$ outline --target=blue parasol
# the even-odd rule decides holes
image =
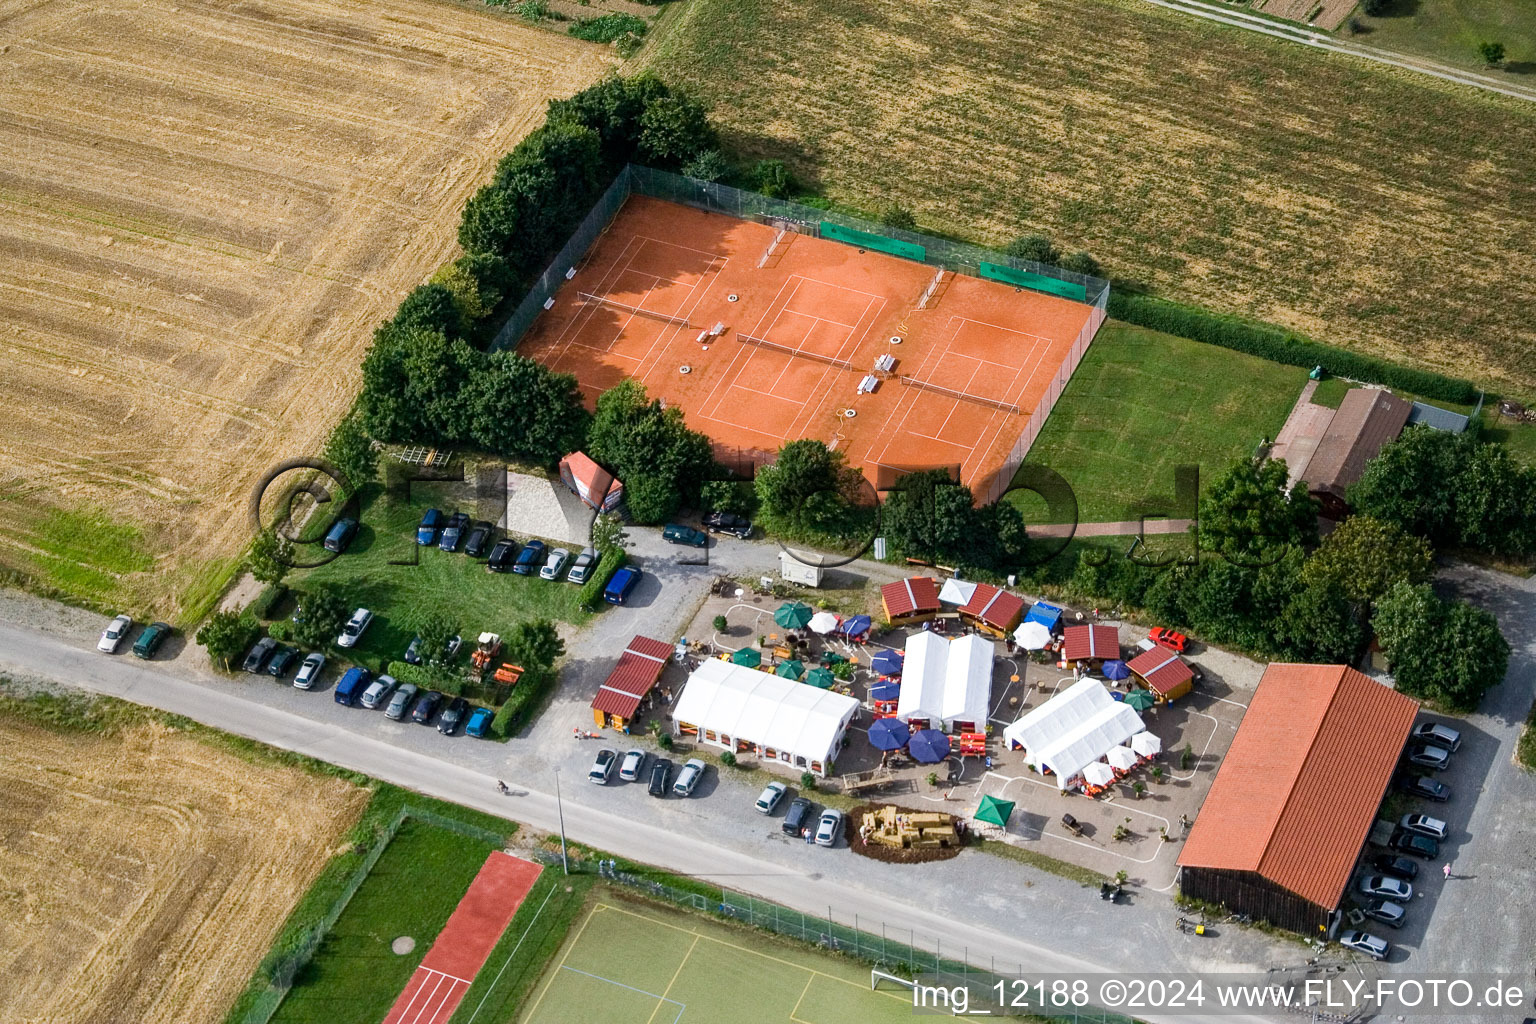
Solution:
[[[938,730],[924,729],[912,735],[908,744],[909,753],[919,763],[936,763],[945,759],[950,751],[950,741],[948,736]]]
[[[909,737],[909,728],[902,720],[895,718],[883,718],[872,723],[868,731],[870,743],[877,749],[887,751],[900,749],[907,744]]]
[[[1111,680],[1122,680],[1129,677],[1131,673],[1125,662],[1118,659],[1104,661],[1101,670],[1104,677]]]
[[[895,683],[881,683],[870,687],[869,696],[870,701],[887,701],[899,699],[899,685]]]
[[[841,627],[841,632],[850,637],[856,637],[869,632],[872,626],[872,620],[870,616],[860,614],[845,621]]]
[[[892,650],[885,650],[874,656],[871,663],[872,670],[881,675],[901,675],[903,664],[903,657],[899,652]]]

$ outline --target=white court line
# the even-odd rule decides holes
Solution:
[[[458,984],[467,987],[470,983],[461,978],[433,969],[418,966],[417,972],[426,974],[431,981],[433,975],[437,976],[431,991],[416,1010],[415,1015],[407,1017],[411,1009],[416,1007],[418,997],[422,995],[426,988],[425,980],[418,988],[400,1019],[403,1024],[418,1024],[426,1013],[425,1021],[434,1022],[441,1008],[453,994]],[[445,981],[449,987],[440,1001],[437,996]]]
[[[692,285],[675,312],[669,315],[680,316],[690,320],[728,262],[726,257],[715,257]],[[659,332],[644,356],[639,360],[639,366],[635,375],[642,380],[657,366],[660,356],[653,362],[651,358],[660,344],[664,353],[667,346],[680,335],[684,328],[677,325],[669,325]],[[670,282],[679,285],[683,282]]]
[[[663,1002],[673,1004],[679,1008],[678,1013],[674,1020],[673,1024],[681,1018],[682,1014],[686,1009],[686,1004],[666,996],[653,993],[611,979],[574,968],[562,964],[560,969],[600,981]]]
[[[710,410],[720,408],[715,400],[720,387],[729,381],[733,384],[740,375],[740,370],[733,377],[731,373],[745,351],[746,365],[750,366],[752,351],[749,345],[739,345],[739,351],[734,353],[721,376],[700,408],[700,416],[719,422],[731,422],[714,416]],[[769,305],[759,317],[757,324],[751,332],[754,336],[761,336],[760,331],[763,320],[778,302],[790,279],[786,279]]]
[[[560,361],[564,357],[575,340],[571,335],[580,333],[580,328],[596,314],[579,307],[551,346],[552,354],[558,345],[559,351],[553,355],[550,361],[552,365]],[[619,252],[614,262],[596,284],[597,293],[607,293],[612,291],[611,282],[624,272],[631,258],[630,250],[639,240],[638,236],[632,236]],[[583,345],[591,350],[592,346]]]

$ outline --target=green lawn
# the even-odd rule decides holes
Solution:
[[[410,500],[393,499],[375,484],[363,489],[362,527],[346,553],[321,567],[292,574],[287,583],[298,590],[317,583],[340,587],[351,603],[368,607],[376,616],[360,644],[349,653],[350,658],[379,670],[385,662],[401,658],[414,633],[408,623],[415,610],[444,609],[456,622],[467,652],[480,631],[492,631],[505,635],[518,622],[540,617],[580,624],[591,616],[579,606],[579,587],[565,582],[544,581],[534,576],[489,573],[481,560],[414,544],[415,527],[428,507],[472,509],[453,490],[463,484],[414,484]]]
[[[273,1016],[274,1024],[375,1024],[385,1016],[495,845],[408,817],[390,843]],[[399,935],[416,939],[415,951],[402,957],[393,953],[389,945]]]
[[[1532,76],[1536,71],[1536,0],[1396,0],[1385,16],[1376,17],[1357,15],[1367,31],[1351,38],[1369,45],[1432,57],[1460,67],[1485,69],[1477,47],[1484,41],[1503,43],[1507,50],[1505,74],[1515,83],[1532,84]]]
[[[726,1021],[740,1019],[763,1023],[832,1024],[855,1021],[866,1024],[910,1019],[913,1013],[911,992],[898,988],[870,992],[868,966],[699,916],[633,902],[610,899],[597,901],[518,1020],[525,1024],[586,1024],[593,1021]],[[503,1023],[487,1015],[474,1024]]]
[[[1111,321],[1103,326],[1030,451],[1027,462],[1049,467],[1065,478],[1077,494],[1080,522],[1111,521],[1134,518],[1137,501],[1173,497],[1175,466],[1196,463],[1206,484],[1279,430],[1306,380],[1306,371],[1224,349]],[[1027,521],[1039,521],[1040,508],[1024,505]]]

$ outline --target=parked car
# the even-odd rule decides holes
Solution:
[[[491,709],[484,707],[476,707],[469,717],[465,731],[467,735],[473,738],[483,738],[487,736],[495,714]]]
[[[815,806],[808,798],[800,797],[791,802],[780,828],[784,834],[799,838],[803,830],[814,815]]]
[[[1401,879],[1384,875],[1371,875],[1362,878],[1359,883],[1359,891],[1366,896],[1384,898],[1404,902],[1411,901],[1413,894],[1413,885]]]
[[[517,542],[509,538],[502,538],[493,546],[487,560],[487,570],[491,572],[504,573],[512,571],[513,565],[518,549]]]
[[[612,749],[602,748],[597,754],[588,775],[589,781],[601,785],[606,785],[610,779],[618,756]]]
[[[323,546],[326,550],[339,554],[345,551],[355,537],[359,527],[358,521],[350,518],[343,518],[334,523],[324,537]]]
[[[680,797],[687,797],[691,795],[705,774],[706,767],[705,762],[697,758],[690,758],[683,766],[673,786],[673,792]]]
[[[469,522],[469,517],[467,513],[455,512],[449,518],[442,531],[438,544],[439,550],[447,552],[455,552],[459,546]]]
[[[1426,722],[1417,726],[1410,735],[1411,740],[1423,742],[1455,754],[1461,744],[1461,736],[1458,730],[1439,723]]]
[[[305,690],[312,689],[317,682],[324,668],[326,661],[325,655],[318,652],[312,652],[305,657],[295,678],[293,684],[297,688]]]
[[[667,795],[672,764],[671,759],[658,757],[651,765],[648,787],[648,792],[652,797],[663,798]]]
[[[334,695],[335,702],[349,707],[354,705],[368,685],[371,678],[371,671],[362,667],[352,667],[345,672],[335,688]]]
[[[162,643],[166,642],[166,637],[170,637],[170,622],[152,622],[144,628],[143,633],[138,634],[138,639],[134,641],[134,656],[146,660],[152,659]]]
[[[1391,838],[1388,845],[1393,850],[1427,860],[1438,859],[1439,849],[1438,842],[1430,837],[1409,832],[1397,831]]]
[[[361,707],[368,709],[378,709],[387,703],[397,684],[397,680],[393,677],[386,674],[375,678],[363,692],[360,699]]]
[[[513,565],[512,572],[521,575],[532,575],[543,564],[545,549],[544,542],[537,540],[531,540],[520,551]]]
[[[1406,912],[1401,904],[1388,900],[1377,899],[1370,902],[1363,908],[1363,912],[1366,917],[1384,923],[1393,928],[1400,928],[1406,917]]]
[[[403,659],[406,663],[419,666],[422,662],[420,651],[420,635],[415,635],[403,655]],[[462,636],[454,635],[445,641],[440,661],[445,663],[451,660],[458,652],[462,645]]]
[[[438,691],[432,690],[420,694],[412,707],[411,714],[413,721],[419,724],[429,724],[444,699],[444,695]]]
[[[1449,786],[1428,776],[1415,776],[1405,781],[1401,788],[1410,794],[1439,802],[1448,801],[1451,795],[1451,790]]]
[[[483,555],[493,533],[493,527],[491,523],[484,521],[479,521],[472,525],[466,538],[464,552],[468,557],[478,558]]]
[[[1154,627],[1149,632],[1149,638],[1153,643],[1176,653],[1183,654],[1187,647],[1188,641],[1186,635],[1164,627]]]
[[[266,664],[267,660],[278,645],[278,640],[269,636],[262,636],[253,646],[247,654],[242,665],[243,671],[254,674],[260,673]]]
[[[398,686],[385,709],[385,714],[387,718],[398,721],[403,719],[419,692],[419,688],[413,684],[408,683]]]
[[[783,782],[774,781],[767,784],[756,800],[755,807],[758,812],[767,815],[772,814],[787,792],[787,787]]]
[[[120,614],[109,623],[102,633],[98,641],[97,650],[104,653],[115,653],[119,646],[133,627],[134,623],[133,619],[125,614]]]
[[[436,542],[442,521],[442,513],[436,507],[427,510],[417,528],[417,543],[421,546],[430,546]]]
[[[1408,762],[1415,766],[1436,771],[1443,770],[1449,766],[1450,754],[1445,748],[1424,744],[1418,744],[1411,748],[1407,756]]]
[[[637,781],[643,773],[647,755],[645,751],[637,749],[629,750],[624,756],[619,771],[619,776],[622,780],[632,782]]]
[[[555,548],[549,554],[539,573],[541,579],[548,580],[558,580],[563,573],[570,556],[569,550],[562,548]]]
[[[681,524],[672,523],[664,526],[662,534],[663,539],[674,544],[702,547],[706,546],[708,538],[703,532]]]
[[[750,538],[753,531],[753,525],[750,519],[733,513],[725,512],[714,512],[705,516],[703,520],[704,525],[710,532],[728,534],[744,539]]]
[[[342,648],[351,648],[355,646],[373,618],[373,613],[368,609],[360,607],[355,610],[343,629],[337,640],[337,645]]]
[[[1411,813],[1404,816],[1399,823],[1402,830],[1425,836],[1440,841],[1446,838],[1448,827],[1446,821],[1418,813]]]
[[[1408,858],[1384,853],[1373,858],[1371,865],[1376,871],[1395,876],[1411,882],[1416,877],[1420,868],[1417,862]]]
[[[587,546],[577,555],[567,577],[568,581],[575,584],[581,584],[585,583],[597,562],[599,557],[595,547]]]
[[[1378,937],[1359,930],[1352,930],[1341,933],[1339,937],[1340,944],[1352,950],[1363,953],[1378,961],[1386,958],[1390,952],[1390,944]]]
[[[816,844],[825,847],[832,847],[836,845],[838,838],[842,834],[843,815],[840,810],[829,808],[823,811],[820,817],[814,838]]]
[[[132,647],[132,653],[142,659],[151,659],[172,631],[172,627],[168,624],[163,622],[154,622],[144,629]]]
[[[625,604],[638,582],[640,577],[639,570],[629,566],[625,566],[617,571],[604,589],[603,598],[608,604],[621,605]]]
[[[287,645],[279,645],[269,658],[266,671],[268,675],[276,679],[281,679],[291,670],[300,653],[297,648]]]
[[[464,722],[469,709],[469,702],[463,696],[454,696],[444,709],[439,719],[438,730],[443,735],[452,736]]]

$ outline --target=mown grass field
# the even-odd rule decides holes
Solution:
[[[361,528],[347,552],[323,566],[290,575],[287,582],[298,591],[319,584],[337,587],[352,603],[373,609],[376,618],[348,658],[378,670],[387,662],[400,659],[414,634],[413,615],[435,609],[455,620],[468,652],[482,630],[506,635],[516,623],[540,617],[580,624],[591,616],[579,606],[580,587],[561,581],[546,581],[533,576],[487,572],[484,559],[471,559],[460,550],[454,554],[414,544],[415,529],[426,509],[434,506],[447,511],[462,506],[473,515],[473,504],[459,501],[461,485],[416,483],[409,500],[393,499],[377,484],[364,487]]]
[[[1485,66],[1477,50],[1480,43],[1487,41],[1503,42],[1507,51],[1505,72],[1516,82],[1529,82],[1536,71],[1536,3],[1531,0],[1395,0],[1382,17],[1357,15],[1367,31],[1352,38],[1369,45],[1432,57],[1459,66],[1481,70]]]
[[[1065,250],[1088,249],[1116,276],[1182,300],[1280,323],[1325,341],[1475,379],[1529,398],[1536,385],[1536,208],[1536,107],[1165,12],[1133,0],[1022,0],[690,0],[641,53],[649,67],[712,100],[729,147],[746,157],[782,157],[806,183],[836,201],[872,210],[893,201],[911,208],[922,228],[998,245],[1025,231],[1048,230]]]
[[[288,994],[272,1018],[274,1024],[367,1024],[383,1019],[495,846],[412,818],[404,822]],[[407,935],[417,940],[414,952],[400,957],[390,950],[392,939]]]
[[[1253,452],[1263,437],[1274,438],[1306,382],[1306,371],[1220,348],[1111,321],[1102,328],[1058,402],[1025,462],[1049,467],[1066,479],[1077,495],[1080,522],[1134,519],[1136,503],[1155,498],[1172,499],[1175,466],[1198,464],[1204,489],[1235,461]],[[1044,504],[1023,506],[1029,520],[1038,522]]]

